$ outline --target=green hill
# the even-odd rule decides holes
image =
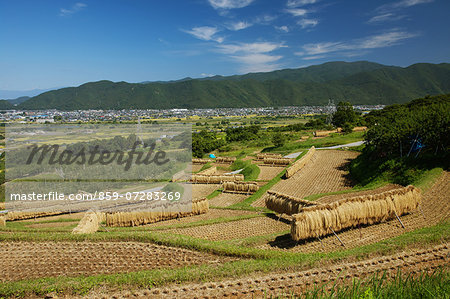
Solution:
[[[63,110],[86,109],[154,109],[187,108],[244,107],[303,105],[319,105],[326,104],[330,98],[337,101],[346,100],[356,104],[386,104],[401,103],[430,94],[450,93],[450,64],[416,64],[406,68],[387,66],[369,62],[332,62],[306,68],[281,70],[267,73],[255,73],[238,76],[224,77],[217,76],[209,78],[184,80],[167,82],[134,83],[102,81],[87,83],[78,87],[66,88],[47,92],[34,97],[18,106],[23,109],[48,109],[53,108]]]

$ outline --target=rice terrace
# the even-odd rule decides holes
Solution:
[[[363,131],[346,133],[333,131],[325,137],[315,137],[329,125],[304,118],[298,127],[273,125],[280,122],[256,118],[262,126],[247,126],[210,133],[201,129],[192,135],[194,145],[203,140],[229,140],[228,144],[209,149],[193,148],[194,156],[190,169],[175,173],[169,183],[148,182],[148,187],[131,185],[111,190],[120,194],[141,188],[184,192],[191,189],[192,202],[187,212],[181,212],[160,202],[161,211],[130,210],[106,212],[99,210],[82,210],[78,204],[71,205],[73,211],[33,212],[2,212],[0,229],[1,275],[0,295],[4,296],[89,297],[228,297],[245,298],[271,296],[328,296],[334,293],[346,297],[356,283],[362,291],[372,287],[376,280],[387,288],[396,282],[411,283],[418,279],[448,282],[450,191],[450,175],[446,158],[448,154],[448,126],[432,151],[406,151],[399,156],[395,148],[389,151],[376,136],[381,129],[387,137],[389,130],[399,130],[389,122],[391,111],[386,108],[357,119],[358,124],[366,125]],[[421,109],[421,114],[411,121],[411,126],[418,131],[422,130],[420,117],[448,117],[450,107],[449,96],[437,96],[398,106],[405,117]],[[278,134],[283,134],[284,143],[274,146],[270,145]],[[404,133],[403,146],[408,147],[410,133]],[[335,115],[349,110],[338,105]],[[422,102],[429,103],[423,110]]]
[[[331,1],[325,0],[212,0],[130,1],[48,0],[44,1],[0,0],[0,194],[0,298],[260,298],[331,299],[450,298],[450,17],[450,0],[426,0]]]

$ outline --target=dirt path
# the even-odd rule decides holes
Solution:
[[[441,266],[448,267],[450,251],[450,244],[444,244],[427,249],[410,250],[388,256],[374,258],[362,261],[312,269],[304,271],[262,275],[233,280],[170,286],[148,290],[142,290],[131,293],[129,291],[113,294],[118,298],[131,295],[135,297],[170,298],[254,298],[296,294],[299,295],[306,290],[314,288],[314,286],[325,285],[325,289],[331,289],[334,283],[339,284],[350,284],[354,278],[361,279],[368,278],[378,272],[385,272],[390,276],[394,277],[399,269],[403,273],[417,274],[423,271],[432,271]]]

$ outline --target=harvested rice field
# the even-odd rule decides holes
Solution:
[[[257,179],[257,180],[262,181],[269,181],[275,177],[282,171],[286,168],[284,167],[278,167],[266,166],[258,165],[259,169],[260,169],[260,173]]]
[[[221,188],[222,185],[220,184],[192,184],[192,198],[195,199],[206,197],[214,191]]]
[[[125,242],[0,242],[0,255],[5,258],[0,259],[0,281],[12,281],[44,277],[90,275],[113,273],[121,273],[160,268],[176,268],[189,265],[210,264],[220,264],[234,259],[214,255],[180,248],[173,248],[147,243]]]
[[[193,216],[157,222],[143,226],[150,229],[154,227],[167,227],[168,230],[171,225],[192,223],[200,221],[210,220],[219,218],[223,218],[236,217],[245,215],[254,214],[254,212],[241,210],[227,210],[210,208],[207,213]]]
[[[346,248],[347,249],[367,245],[400,235],[423,227],[435,225],[442,221],[450,219],[450,172],[445,172],[432,188],[426,192],[423,196],[421,207],[413,212],[400,218],[405,228],[403,228],[399,221],[395,219],[377,224],[366,226],[354,229],[349,229],[338,233],[339,237],[345,245],[345,248],[332,233],[320,240],[316,238],[305,240],[298,242],[294,242],[289,234],[281,235],[266,243],[257,247],[263,249],[273,249],[297,252],[309,252],[324,251],[328,252]],[[369,194],[376,194],[377,190],[372,190]]]
[[[157,298],[167,298],[168,294],[183,298],[270,298],[274,297],[289,298],[293,296],[300,296],[304,291],[323,286],[329,289],[333,286],[346,285],[352,285],[354,279],[369,279],[375,273],[386,273],[387,277],[396,277],[398,271],[415,275],[426,273],[432,273],[441,267],[445,267],[450,253],[450,244],[445,244],[426,249],[417,249],[381,257],[377,257],[355,262],[349,262],[338,265],[318,267],[302,271],[277,273],[273,274],[257,275],[242,279],[215,281],[185,285],[181,287],[176,285],[137,292],[133,295],[140,298],[148,297]],[[124,292],[113,294],[118,298],[124,296]]]
[[[358,156],[359,153],[350,151],[328,150],[317,150],[311,160],[303,168],[290,178],[281,181],[271,188],[271,190],[299,198],[303,198],[315,194],[325,193],[349,189],[353,186],[352,181],[350,180],[347,168],[350,161]]]
[[[250,195],[231,193],[220,193],[219,195],[213,198],[209,201],[210,206],[217,207],[227,207],[240,202],[242,201]]]
[[[260,217],[217,224],[196,227],[168,230],[166,232],[185,235],[198,238],[216,241],[219,240],[226,240],[239,239],[285,231],[290,229],[290,225],[283,219],[279,221],[275,218],[266,217],[265,215]]]

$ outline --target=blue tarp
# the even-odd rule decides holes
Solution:
[[[215,158],[217,157],[213,154],[210,154],[209,157],[211,158]]]

